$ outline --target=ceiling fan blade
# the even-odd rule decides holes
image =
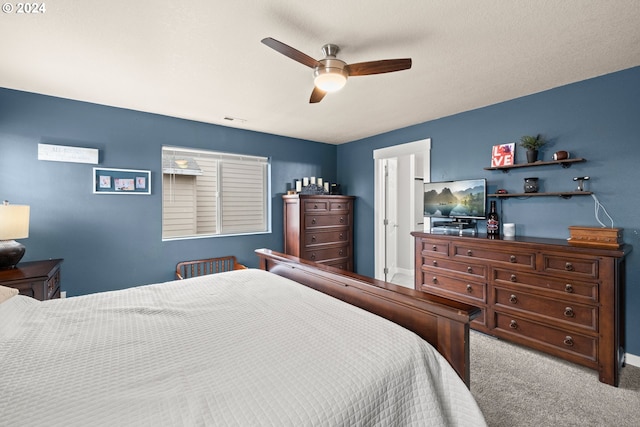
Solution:
[[[314,68],[319,65],[319,62],[315,59],[281,42],[270,37],[261,40],[262,43],[268,46],[282,54],[300,63],[309,67]]]
[[[392,72],[410,69],[412,65],[412,61],[409,57],[404,59],[383,60],[364,62],[346,65],[346,68],[350,76],[357,76],[377,74]]]
[[[323,99],[327,92],[321,90],[314,86],[310,99],[309,103],[317,103],[319,102]]]

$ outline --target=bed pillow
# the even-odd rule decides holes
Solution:
[[[20,290],[13,288],[6,287],[0,285],[0,303],[1,303],[18,294]]]

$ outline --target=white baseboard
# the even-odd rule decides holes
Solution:
[[[640,356],[634,355],[627,353],[625,355],[625,363],[636,367],[640,367]]]

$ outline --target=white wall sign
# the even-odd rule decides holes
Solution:
[[[38,146],[38,160],[42,160],[66,162],[98,164],[99,160],[99,150],[97,149],[67,146],[43,144],[39,143]]]

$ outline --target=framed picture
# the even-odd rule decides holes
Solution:
[[[491,167],[507,166],[514,165],[515,161],[515,143],[507,143],[493,146],[492,149]]]
[[[147,170],[121,169],[102,168],[93,168],[93,194],[142,194],[151,195],[151,172]]]

